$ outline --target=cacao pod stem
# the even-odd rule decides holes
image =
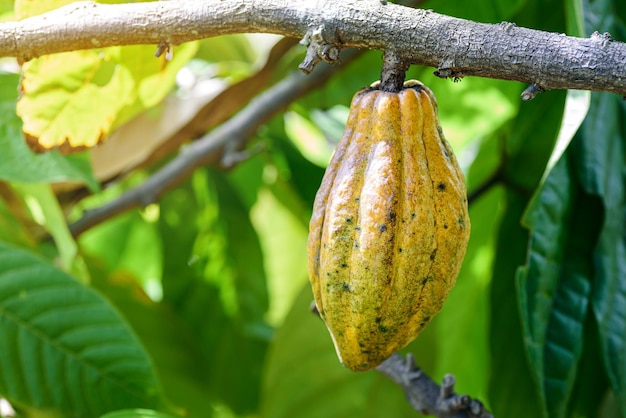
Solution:
[[[402,90],[406,72],[411,65],[394,52],[388,50],[383,53],[383,63],[381,73],[380,85],[379,89],[383,91],[396,93]]]

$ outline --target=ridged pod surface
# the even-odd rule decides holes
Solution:
[[[449,145],[443,136],[438,119],[436,101],[431,91],[419,81],[406,81],[401,92],[386,92],[378,89],[378,82],[360,91],[353,98],[345,131],[327,169],[315,199],[308,243],[308,268],[317,308],[331,335],[341,362],[352,371],[363,371],[373,368],[414,339],[442,306],[456,280],[465,253],[470,231],[464,176]]]

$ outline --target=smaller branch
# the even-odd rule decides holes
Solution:
[[[458,395],[454,393],[455,378],[451,375],[445,375],[441,387],[437,384],[419,368],[415,364],[413,356],[409,354],[405,360],[400,354],[394,354],[377,367],[377,371],[383,374],[402,387],[410,403],[418,412],[442,418],[493,418],[492,414],[486,409],[480,401],[472,399],[466,395]]]
[[[336,31],[329,31],[323,24],[318,27],[308,31],[300,42],[300,44],[307,46],[306,56],[302,63],[298,66],[305,74],[310,74],[319,61],[324,61],[333,65],[339,58],[341,43]]]
[[[489,177],[489,178],[468,194],[468,206],[470,206],[479,198],[484,194],[490,190],[494,186],[502,182],[503,182],[503,174],[501,169],[499,169]]]
[[[545,90],[537,83],[531,83],[521,94],[521,99],[524,101],[529,101],[535,98],[537,94],[542,92]]]
[[[390,50],[386,50],[383,55],[383,62],[381,74],[380,90],[390,92],[401,92],[405,79],[406,71],[409,69],[410,63],[405,60],[396,53]]]
[[[207,164],[221,164],[230,165],[241,156],[240,152],[259,127],[293,101],[327,81],[338,68],[358,55],[359,51],[352,50],[345,53],[340,65],[332,66],[324,66],[307,76],[300,73],[293,73],[254,99],[237,114],[212,131],[195,142],[183,147],[179,155],[141,184],[100,207],[86,211],[81,219],[69,226],[71,233],[75,237],[106,220],[134,208],[142,207],[155,202],[164,194],[188,178],[195,169]]]

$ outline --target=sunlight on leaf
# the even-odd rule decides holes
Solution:
[[[132,103],[133,95],[129,93],[133,86],[133,81],[128,69],[115,63],[107,53],[95,51],[76,51],[45,56],[29,61],[23,65],[23,77],[21,87],[23,94],[17,103],[17,113],[23,120],[23,131],[30,146],[36,150],[43,150],[57,148],[67,152],[92,147],[102,141],[110,131],[119,111],[128,103]]]
[[[175,55],[170,62],[154,57],[154,47],[149,45],[114,47],[98,50],[76,51],[43,56],[24,63],[21,86],[22,95],[18,101],[17,112],[24,122],[23,131],[29,145],[37,151],[58,148],[65,153],[92,147],[103,141],[114,128],[138,113],[159,103],[170,91],[174,85],[177,72],[193,55],[198,47],[194,42],[175,47]]]
[[[285,131],[290,139],[300,151],[305,158],[321,167],[326,167],[334,148],[325,137],[322,131],[310,120],[293,111],[289,111],[284,114],[285,124]]]

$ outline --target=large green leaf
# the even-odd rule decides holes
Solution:
[[[528,233],[521,227],[520,220],[528,199],[509,189],[506,194],[503,219],[499,227],[491,288],[491,317],[490,330],[491,378],[489,389],[489,400],[494,416],[513,418],[540,417],[541,413],[538,392],[533,381],[524,349],[524,343],[519,315],[517,286],[514,279],[516,270],[524,262]]]
[[[0,394],[16,405],[45,410],[56,410],[68,417],[92,417],[114,409],[137,407],[155,408],[159,406],[160,388],[153,371],[151,360],[127,324],[112,306],[98,294],[66,274],[30,253],[0,243],[0,333],[4,341],[0,346]]]
[[[239,413],[251,412],[258,407],[261,370],[271,329],[262,321],[268,305],[266,283],[258,238],[250,223],[247,211],[221,174],[200,169],[194,175],[190,187],[179,188],[166,196],[161,205],[160,227],[163,240],[164,274],[163,281],[164,299],[197,334],[204,360],[198,367],[203,367],[209,382],[210,396]]]
[[[524,265],[528,235],[520,225],[522,215],[532,192],[538,184],[548,162],[559,128],[559,122],[562,118],[565,95],[562,91],[538,97],[531,102],[522,104],[518,115],[510,127],[510,133],[506,141],[503,172],[503,182],[507,189],[504,209],[505,213],[499,231],[496,245],[491,294],[491,363],[492,377],[489,389],[491,406],[496,416],[518,417],[541,416],[539,393],[534,382],[524,349],[524,342],[520,319],[518,292],[515,280],[515,273],[519,265]],[[544,123],[536,124],[540,118]]]
[[[528,208],[524,222],[531,231],[528,259],[528,263],[518,274],[523,329],[532,370],[539,386],[545,417],[566,417],[583,348],[584,324],[589,303],[593,265],[591,254],[597,239],[602,211],[598,201],[590,198],[582,193],[569,166],[569,154],[564,154],[552,170]]]
[[[594,253],[595,271],[592,293],[592,307],[598,324],[600,339],[600,350],[607,374],[622,415],[626,415],[626,283],[626,189],[626,132],[624,124],[626,113],[621,98],[614,95],[603,93],[592,93],[590,111],[578,134],[580,139],[575,145],[577,170],[582,186],[587,193],[600,197],[604,210],[602,229]],[[622,41],[626,36],[625,23],[615,11],[623,7],[623,2],[607,0],[586,1],[582,2],[586,34],[609,31]]]
[[[214,409],[213,400],[207,394],[209,390],[207,376],[199,365],[204,362],[197,335],[167,304],[153,302],[142,290],[139,280],[126,272],[118,271],[111,273],[98,267],[98,260],[89,260],[93,286],[101,292],[124,314],[153,359],[158,373],[163,383],[164,394],[177,410],[184,410],[185,417],[194,418],[211,418]]]
[[[599,325],[602,353],[609,379],[622,409],[622,413],[626,413],[626,312],[624,308],[626,299],[626,209],[626,182],[624,149],[626,151],[625,136],[620,130],[619,117],[623,118],[626,113],[619,108],[619,98],[605,94],[593,94],[590,113],[581,130],[580,147],[577,151],[579,171],[585,191],[601,197],[604,208],[603,225],[597,246],[594,251],[595,271],[592,305]]]
[[[263,402],[261,406],[261,417],[265,418],[372,417],[415,417],[416,413],[405,399],[402,390],[386,378],[375,371],[355,373],[343,367],[338,359],[330,337],[322,321],[310,312],[309,307],[313,298],[310,285],[306,284],[295,302],[291,311],[272,342],[272,348],[268,357],[263,388]]]
[[[79,243],[82,251],[98,259],[109,274],[124,272],[131,274],[139,280],[145,290],[155,299],[159,299],[162,294],[161,288],[162,260],[161,240],[159,236],[157,227],[154,212],[158,212],[158,208],[150,205],[144,212],[144,217],[138,212],[131,212],[121,215],[85,232],[80,237]]]

